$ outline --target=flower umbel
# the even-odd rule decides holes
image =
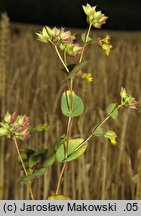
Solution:
[[[64,44],[73,43],[75,39],[75,36],[71,34],[71,32],[70,31],[66,31],[65,33],[64,28],[61,28],[59,29],[55,27],[53,28],[52,29],[47,26],[46,26],[44,27],[43,27],[42,31],[38,33],[36,33],[38,37],[38,40],[45,43],[53,43],[55,44],[62,43]]]
[[[113,48],[111,44],[110,43],[110,35],[106,35],[106,37],[102,39],[103,38],[98,38],[98,45],[100,45],[105,52],[108,57],[112,48]]]
[[[23,141],[27,141],[29,139],[30,135],[29,129],[30,123],[30,122],[29,118],[25,115],[21,116],[19,115],[17,116],[15,112],[12,114],[11,115],[8,111],[5,116],[3,121],[1,122],[0,123],[0,136],[6,136],[8,138],[13,138],[14,136],[18,139],[22,140]]]
[[[91,24],[96,28],[102,28],[100,27],[107,22],[105,21],[109,18],[100,12],[102,11],[96,11],[96,6],[92,7],[87,3],[86,6],[82,6],[84,11],[87,16],[87,20],[89,24]]]
[[[126,89],[122,87],[121,90],[120,94],[121,98],[121,105],[125,106],[129,106],[128,107],[133,109],[137,109],[138,102],[135,100],[135,98],[127,94],[126,90],[124,90]]]
[[[68,44],[60,44],[60,49],[67,53],[68,55],[73,56],[80,55],[81,54],[83,49],[80,45],[75,43],[73,44],[74,43],[70,43]]]

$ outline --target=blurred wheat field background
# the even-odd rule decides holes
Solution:
[[[66,126],[67,120],[62,114],[60,110],[60,98],[62,93],[66,87],[62,82],[65,76],[60,70],[62,66],[56,56],[55,52],[49,47],[37,41],[35,33],[41,29],[41,27],[29,26],[10,24],[7,16],[3,15],[1,20],[0,39],[0,97],[1,119],[8,110],[11,113],[15,111],[19,114],[27,114],[30,118],[33,126],[39,123],[47,122],[50,126],[49,131],[45,133],[38,133],[34,134],[26,145],[28,147],[32,147],[36,149],[52,145],[60,136],[66,132]],[[118,136],[118,142],[117,146],[113,146],[103,138],[92,138],[85,154],[78,159],[70,163],[64,177],[62,193],[69,196],[73,199],[141,199],[141,113],[140,108],[136,111],[132,110],[121,110],[119,117],[116,121],[110,120],[103,128],[115,130]],[[83,99],[85,106],[85,112],[81,117],[74,119],[72,135],[85,137],[89,134],[93,126],[101,122],[106,116],[106,108],[109,103],[119,101],[119,94],[121,85],[141,103],[141,66],[140,62],[141,54],[141,32],[132,32],[92,31],[93,37],[104,35],[108,33],[111,35],[113,47],[111,54],[108,58],[96,44],[90,44],[84,59],[90,60],[89,64],[86,70],[93,74],[94,80],[92,84],[88,84],[77,79],[75,85],[77,92]],[[26,185],[19,183],[20,172],[17,160],[15,148],[13,143],[0,138],[0,199],[30,199]],[[33,189],[36,199],[45,199],[55,191],[58,178],[62,164],[54,164],[52,167],[48,168],[44,176],[34,180]],[[83,31],[78,29],[72,29],[72,32],[76,32],[79,37]]]

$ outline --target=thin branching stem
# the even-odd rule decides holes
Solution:
[[[61,55],[60,54],[60,53],[57,46],[54,44],[54,47],[57,54],[61,62],[68,73],[69,73],[69,68],[68,70],[67,66],[64,61]]]
[[[67,159],[68,154],[68,150],[69,142],[71,131],[72,121],[72,117],[70,117],[69,116],[67,125],[66,138],[66,150],[65,148],[66,157]],[[58,49],[56,45],[54,44],[55,49],[58,56],[64,67],[69,74],[69,69],[67,67],[67,63],[66,54],[64,51],[64,61],[60,54]],[[62,180],[66,167],[66,163],[64,163],[64,164],[61,171],[58,182],[56,191],[56,195],[58,194],[61,186]],[[71,94],[70,95],[70,113],[72,110],[72,101],[73,85],[73,79],[71,79],[70,82],[70,84],[68,80],[67,79],[68,90],[69,90]]]
[[[67,54],[65,50],[64,52],[64,60],[66,66],[67,64]]]
[[[82,52],[80,56],[79,63],[81,63],[83,59],[84,53],[87,43],[88,37],[89,37],[92,25],[93,24],[90,24],[86,35],[85,41],[83,47]]]
[[[76,151],[84,145],[94,136],[94,132],[100,128],[106,121],[107,123],[107,121],[110,117],[111,116],[107,116],[94,130],[93,131],[80,145],[73,151],[75,152]]]
[[[110,116],[109,115],[96,127],[95,127],[91,134],[75,149],[74,148],[74,153],[76,151],[84,145],[94,136],[94,132],[100,128],[102,125],[103,127],[103,123],[104,124],[109,120]],[[116,110],[118,110],[124,106],[121,104],[119,105],[117,105]]]
[[[66,152],[66,159],[68,155],[68,149],[70,136],[71,132],[72,122],[72,117],[70,117],[69,116],[67,125],[66,140],[66,150],[65,148]],[[60,190],[61,185],[63,176],[66,168],[67,163],[65,162],[62,168],[59,178],[56,191],[56,194],[57,196]],[[73,79],[71,79],[70,82],[69,89],[71,93],[70,96],[70,113],[72,110],[72,97],[73,83]]]
[[[98,126],[94,129],[92,134],[81,143],[82,144],[78,146],[74,151],[74,152],[76,151],[84,145],[93,137],[93,133],[102,126],[106,121],[107,123],[107,121],[110,117],[111,116],[107,116]],[[59,193],[60,188],[61,186],[62,180],[66,167],[67,163],[65,162],[62,168],[59,178],[56,191],[56,195],[60,194]],[[68,141],[69,143],[69,135],[71,128],[70,129],[71,125],[71,119],[73,118],[69,117],[67,129],[66,143],[66,145]],[[67,148],[67,145],[66,146]],[[67,154],[66,155],[67,157]]]
[[[24,163],[20,152],[17,140],[15,136],[13,138],[16,150],[22,165],[24,171],[26,176],[28,176],[28,174]],[[32,189],[31,180],[29,183],[29,189],[32,201],[33,199],[34,201],[34,197]]]
[[[60,190],[61,185],[63,176],[66,168],[67,163],[65,162],[62,168],[59,178],[57,186],[56,193],[54,194],[58,195]]]
[[[68,148],[71,131],[72,123],[72,117],[70,117],[69,116],[67,125],[66,140],[66,159],[68,155]],[[63,176],[66,168],[66,163],[64,163],[64,164],[61,171],[58,182],[56,191],[56,195],[58,195],[61,185]],[[62,58],[60,54],[56,45],[54,44],[55,49],[58,56],[64,67],[69,74],[69,70],[66,65],[66,53],[64,53],[64,61]],[[92,25],[90,23],[86,36],[86,38],[83,48],[79,61],[80,64],[83,58],[84,51],[87,44],[87,40],[89,36],[91,28]],[[72,110],[72,102],[73,86],[73,79],[70,79],[70,85],[68,85],[68,90],[71,92],[70,97],[70,113]]]
[[[68,120],[67,128],[66,137],[66,159],[68,155],[68,148],[70,136],[71,128],[72,117],[69,117]]]

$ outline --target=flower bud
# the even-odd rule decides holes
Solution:
[[[124,99],[126,98],[127,94],[125,88],[122,87],[120,93],[121,98]]]
[[[8,112],[7,112],[4,118],[4,121],[8,123],[10,123],[11,119],[11,114]]]
[[[8,129],[5,127],[0,127],[0,136],[7,136],[8,132]]]
[[[22,140],[25,142],[30,138],[30,133],[27,131],[24,135]]]
[[[138,102],[135,100],[136,99],[132,97],[131,102],[130,100],[129,108],[133,109],[137,109]]]
[[[16,119],[17,115],[15,111],[11,116],[11,123],[14,123]]]
[[[102,47],[102,48],[105,52],[108,57],[112,48],[112,45],[110,43],[110,36],[108,35],[106,35],[106,37],[102,39],[100,38],[98,38],[98,45]]]
[[[42,31],[38,33],[36,33],[38,37],[38,40],[45,43],[48,43],[50,39],[50,37],[47,31],[46,27],[43,27]]]

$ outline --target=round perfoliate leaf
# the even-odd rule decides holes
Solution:
[[[66,143],[61,145],[58,149],[56,153],[56,159],[60,162],[66,162],[74,160],[81,156],[85,151],[88,145],[86,142],[85,144],[81,146],[82,142],[83,144],[84,139],[80,138],[76,138],[78,139],[70,139],[68,145],[68,155],[66,158]]]
[[[115,120],[118,116],[118,110],[116,109],[117,105],[116,103],[112,103],[108,105],[110,106],[107,107],[107,114]]]
[[[81,40],[85,43],[87,43],[93,40],[92,39],[92,38],[88,36],[86,36],[86,33],[83,33],[81,36]]]
[[[99,137],[103,135],[103,130],[100,126],[100,128],[98,128],[93,131],[93,135],[98,136]]]
[[[79,116],[83,113],[84,109],[84,105],[81,98],[74,93],[74,92],[69,90],[69,91],[64,92],[61,99],[61,108],[62,112],[65,116],[74,117]]]

